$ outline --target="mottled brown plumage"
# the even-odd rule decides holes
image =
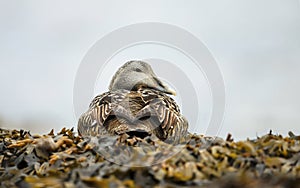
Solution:
[[[175,138],[177,139],[186,134],[188,125],[187,121],[180,113],[179,108],[174,100],[166,94],[175,94],[175,92],[169,88],[159,80],[153,72],[151,67],[147,63],[140,61],[130,61],[125,64],[117,71],[112,80],[109,89],[109,91],[95,97],[91,103],[87,112],[84,113],[80,118],[78,122],[78,133],[84,136],[93,136],[107,134],[121,134],[130,132],[136,134],[139,132],[154,134],[159,138],[163,140],[170,138]]]

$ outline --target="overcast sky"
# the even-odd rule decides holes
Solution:
[[[215,59],[224,78],[226,93],[226,109],[223,123],[219,136],[225,137],[230,131],[234,138],[240,139],[265,134],[271,129],[275,132],[286,135],[289,130],[300,134],[300,30],[300,4],[298,0],[244,0],[204,1],[199,0],[181,1],[168,0],[162,1],[91,1],[60,1],[56,0],[46,1],[33,0],[21,1],[0,0],[0,86],[1,90],[0,105],[0,117],[3,122],[3,126],[11,128],[24,128],[36,133],[46,133],[53,128],[57,131],[63,127],[76,127],[77,121],[73,105],[73,92],[74,82],[78,68],[84,57],[92,46],[104,36],[117,29],[134,23],[153,22],[167,23],[183,28],[201,40]],[[207,87],[203,84],[203,93],[199,96],[200,123],[198,133],[206,133],[204,128],[208,122],[212,104]],[[127,49],[110,61],[115,62],[127,59],[136,54],[133,58],[142,58],[143,50],[148,52],[156,46],[145,46]],[[95,88],[95,94],[104,90],[101,84],[107,86],[110,79],[106,77],[98,79]],[[159,50],[163,54],[168,54],[167,61],[174,59],[178,56],[169,49]],[[154,53],[146,53],[145,59],[165,58]],[[192,118],[193,114],[185,108],[186,116]],[[107,70],[107,74],[115,72],[116,66]],[[178,103],[184,104],[183,98],[177,98]],[[199,74],[199,80],[205,78]],[[159,45],[157,49],[163,48]]]

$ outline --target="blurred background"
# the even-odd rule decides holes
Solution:
[[[63,127],[77,127],[77,120],[73,107],[73,88],[77,70],[84,56],[93,44],[107,34],[116,29],[131,24],[143,22],[159,22],[171,24],[185,29],[200,39],[214,56],[223,75],[226,89],[226,110],[219,136],[224,137],[230,133],[237,139],[253,138],[267,133],[271,129],[276,133],[285,135],[291,130],[296,134],[300,134],[300,11],[300,2],[296,0],[283,1],[279,0],[248,0],[204,1],[200,0],[178,1],[169,0],[161,1],[155,0],[142,2],[137,0],[127,1],[74,1],[68,0],[62,1],[54,0],[42,1],[36,0],[18,1],[0,0],[0,97],[0,126],[11,129],[16,128],[30,129],[32,133],[48,133],[53,127],[57,132]],[[211,103],[207,102],[202,108],[208,108]],[[107,77],[106,84],[111,79]]]

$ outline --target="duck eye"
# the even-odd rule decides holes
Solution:
[[[138,68],[136,68],[135,71],[138,72],[142,72],[142,70]]]

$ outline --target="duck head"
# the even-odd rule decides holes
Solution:
[[[156,76],[151,67],[148,63],[142,61],[138,61],[134,60],[136,61],[130,61],[126,63],[121,67],[118,70],[113,77],[110,83],[109,90],[112,91],[120,89],[124,89],[132,91],[135,91],[141,88],[145,88],[154,89],[167,94],[176,95],[176,92],[165,84]]]

